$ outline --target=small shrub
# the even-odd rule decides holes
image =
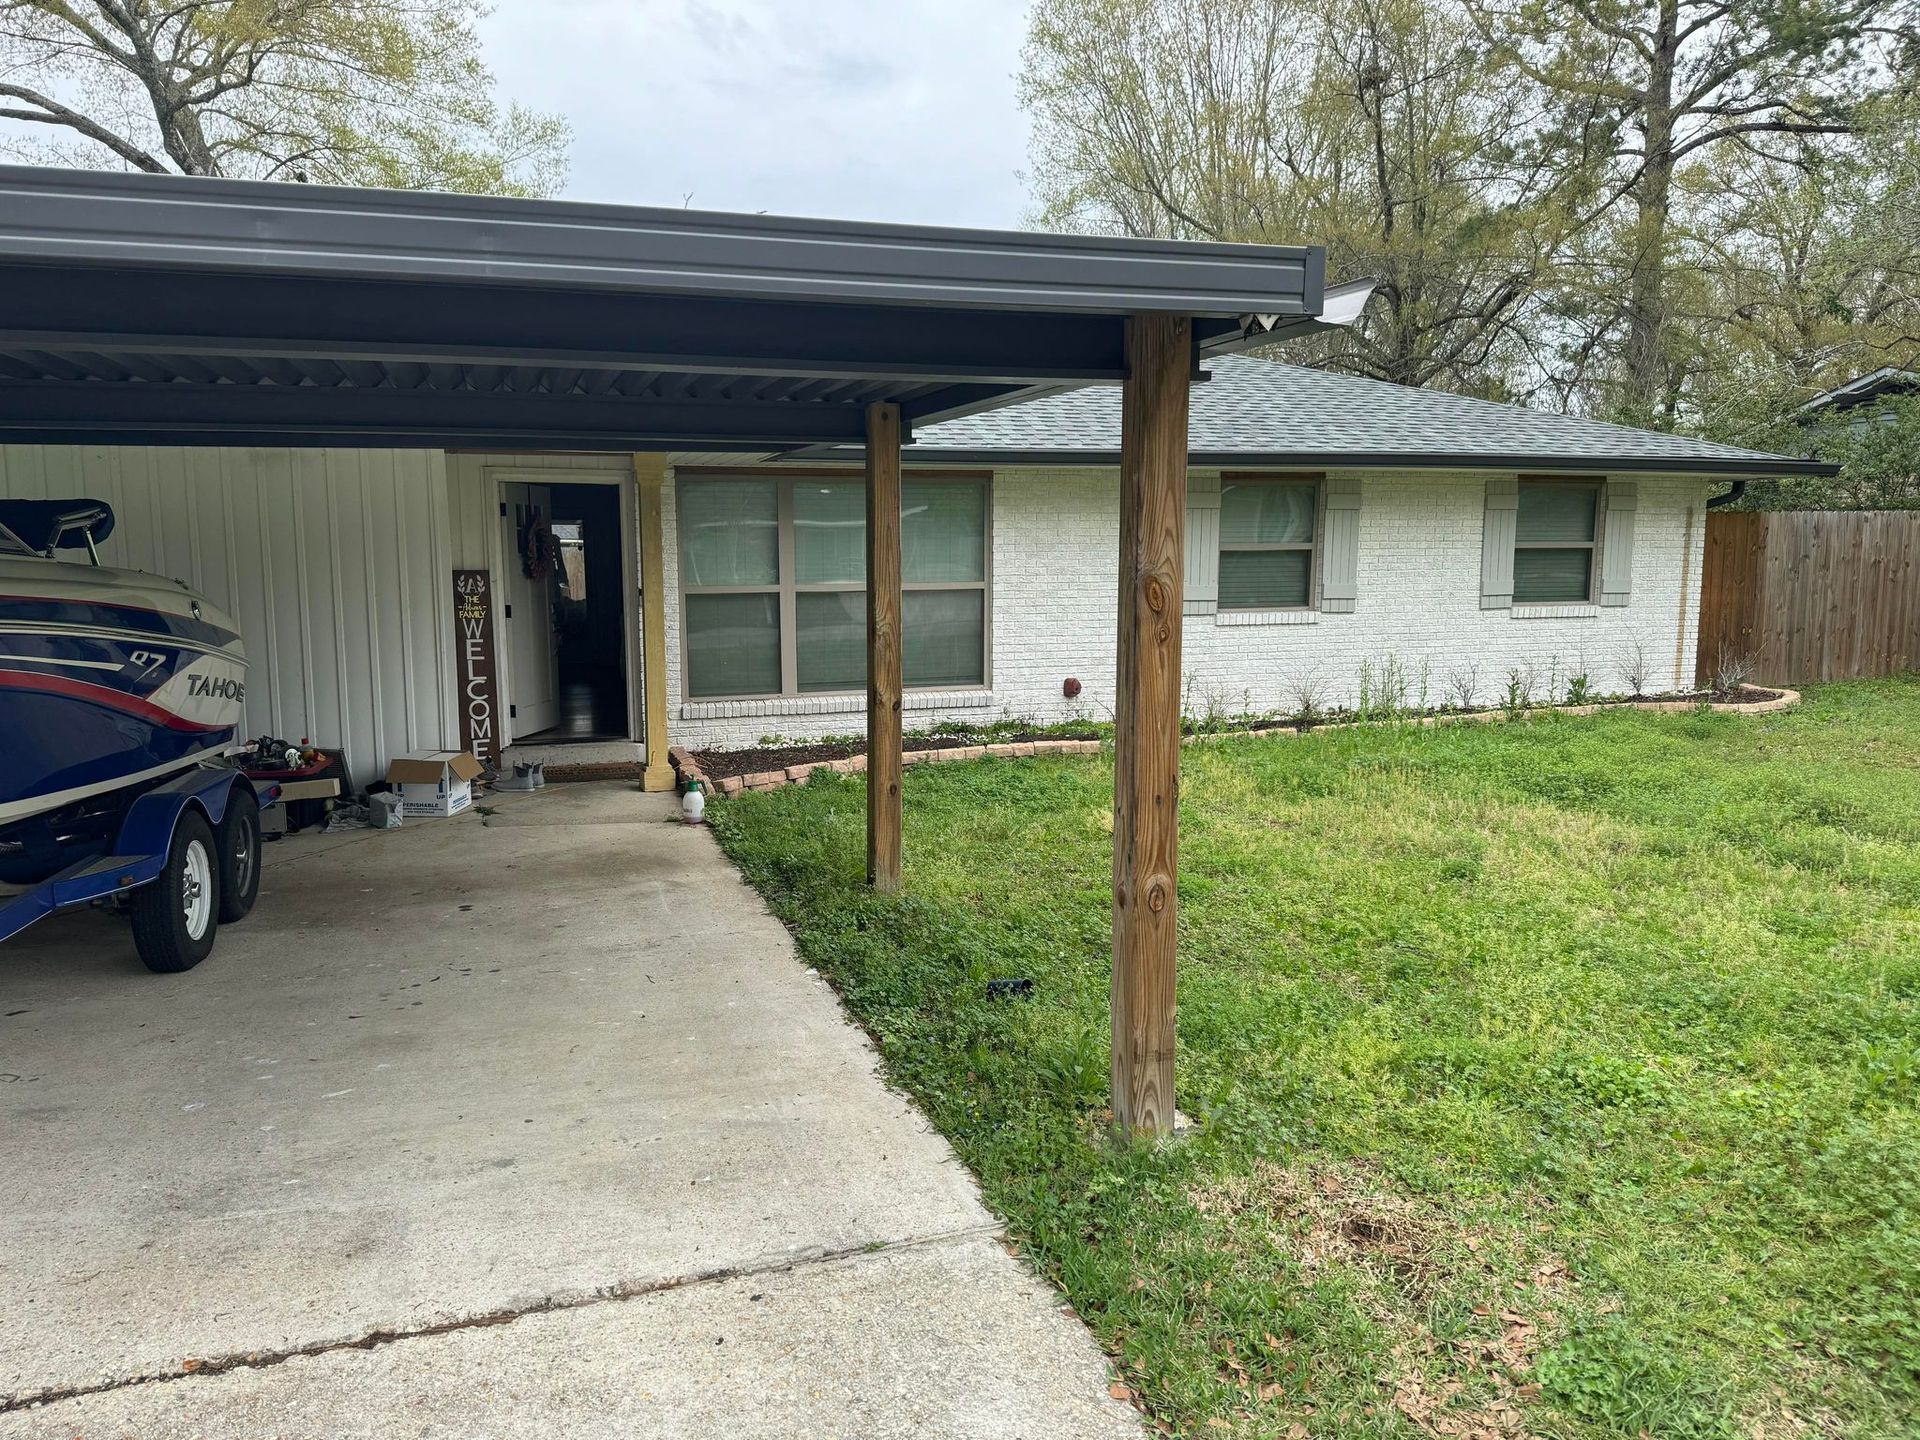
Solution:
[[[1749,680],[1753,667],[1751,653],[1731,647],[1725,647],[1717,654],[1710,679],[1710,686],[1715,695],[1731,695],[1737,693]]]
[[[1396,653],[1389,653],[1383,660],[1380,671],[1379,702],[1385,719],[1396,720],[1406,717],[1410,707],[1410,678],[1404,663]]]
[[[1643,639],[1635,638],[1622,645],[1618,661],[1620,676],[1631,698],[1640,698],[1646,694],[1651,672],[1651,661],[1646,643]]]
[[[1481,682],[1480,668],[1477,662],[1463,662],[1451,668],[1446,679],[1446,700],[1455,710],[1470,711],[1475,708],[1478,700]]]
[[[1409,712],[1411,681],[1405,664],[1396,653],[1389,653],[1376,665],[1370,658],[1361,662],[1358,674],[1356,715],[1359,720],[1397,720],[1405,718]]]
[[[1591,677],[1583,671],[1568,676],[1565,695],[1566,704],[1578,706],[1591,703],[1597,698]]]
[[[1303,732],[1309,730],[1324,719],[1327,707],[1327,683],[1319,671],[1310,669],[1293,678],[1283,689],[1283,696],[1292,709],[1294,724]]]
[[[1531,667],[1514,667],[1509,669],[1501,705],[1510,718],[1517,718],[1528,710],[1533,703],[1534,677]]]

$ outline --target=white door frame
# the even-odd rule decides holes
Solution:
[[[494,576],[505,577],[505,566],[518,560],[505,554],[502,526],[498,522],[501,485],[513,483],[547,486],[586,484],[619,486],[620,559],[622,592],[622,664],[627,690],[627,738],[641,749],[637,757],[644,762],[644,728],[641,718],[641,625],[637,551],[638,517],[636,485],[629,463],[620,470],[545,468],[529,465],[483,467],[490,507],[490,549]],[[495,645],[501,677],[501,751],[513,743],[511,639]],[[496,637],[508,637],[503,586],[497,582],[491,586]]]

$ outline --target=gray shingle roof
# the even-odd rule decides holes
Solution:
[[[1219,356],[1206,362],[1213,379],[1193,387],[1189,447],[1196,463],[1252,463],[1330,466],[1468,466],[1567,470],[1598,469],[1757,476],[1832,473],[1832,466],[1741,448],[1242,356]],[[1119,449],[1120,388],[1103,386],[1050,395],[917,430],[910,458],[1061,464],[1115,460]]]

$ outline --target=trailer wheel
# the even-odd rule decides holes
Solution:
[[[137,951],[149,970],[159,973],[178,973],[193,968],[210,953],[220,919],[220,865],[213,831],[202,813],[190,807],[181,815],[175,827],[165,866],[157,880],[132,893],[130,905],[132,929]]]
[[[260,826],[258,801],[247,786],[236,783],[230,795],[224,816],[216,831],[219,859],[219,919],[223,924],[243,920],[253,908],[260,885]]]

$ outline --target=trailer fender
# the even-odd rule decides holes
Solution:
[[[212,768],[201,768],[183,772],[140,796],[128,809],[114,847],[120,854],[163,857],[168,853],[180,816],[189,808],[198,809],[213,827],[223,819],[234,786],[252,786],[238,771]]]

